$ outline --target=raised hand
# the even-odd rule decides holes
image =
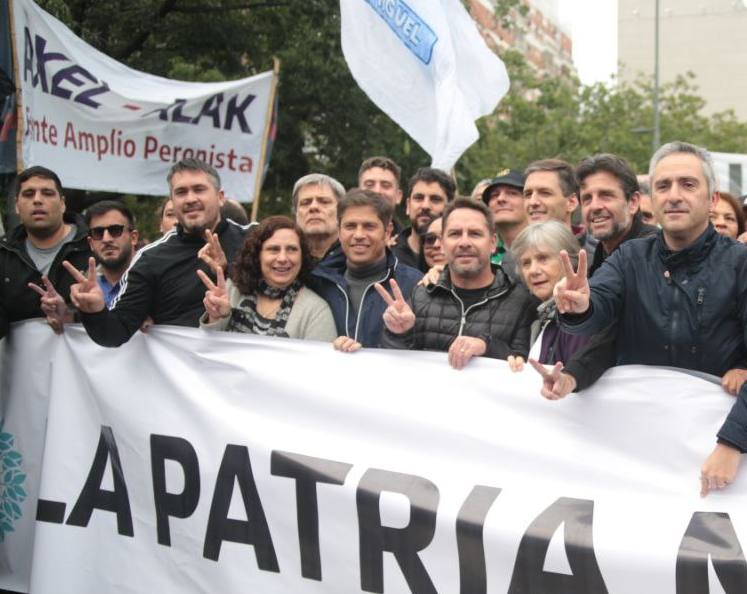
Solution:
[[[437,283],[445,267],[445,264],[436,264],[427,271],[418,283],[420,285],[426,287]]]
[[[219,240],[218,235],[209,230],[205,230],[204,237],[207,243],[198,251],[198,257],[210,267],[217,276],[219,268],[223,272],[227,267],[227,259]]]
[[[390,296],[389,294],[380,283],[376,283],[374,287],[386,304],[387,308],[384,313],[382,318],[388,330],[395,334],[402,334],[412,329],[415,323],[415,315],[405,299],[395,280],[391,278],[390,285],[394,297]]]
[[[487,351],[487,344],[483,339],[469,336],[458,336],[452,343],[448,351],[448,361],[452,368],[457,369],[463,369],[471,359],[476,356],[481,356]]]
[[[590,291],[587,275],[587,258],[586,253],[583,249],[579,251],[577,271],[574,271],[567,252],[562,249],[560,253],[564,276],[554,287],[553,296],[559,313],[584,313],[589,309]]]
[[[70,293],[71,301],[81,312],[88,313],[96,313],[105,310],[105,300],[103,292],[98,283],[96,277],[96,264],[94,258],[90,256],[88,270],[85,276],[79,271],[68,261],[64,261],[63,265],[77,282],[71,286]]]
[[[701,469],[701,497],[705,497],[711,490],[724,488],[733,482],[736,476],[738,470],[742,455],[740,451],[726,444],[719,443],[704,463]]]
[[[43,288],[33,283],[28,283],[28,287],[36,292],[40,295],[41,308],[45,315],[48,323],[56,334],[61,334],[65,323],[72,322],[72,312],[70,312],[62,297],[57,291],[47,276],[42,276],[42,280]]]
[[[562,372],[563,364],[559,362],[555,364],[551,371],[547,371],[544,366],[535,359],[529,358],[529,362],[532,366],[543,378],[543,386],[541,390],[542,396],[550,400],[557,400],[565,397],[575,389],[577,384],[575,378],[569,374]]]
[[[216,273],[217,275],[217,284],[213,282],[204,271],[198,269],[197,274],[207,289],[203,302],[210,323],[213,323],[230,315],[231,311],[231,306],[227,292],[225,279],[222,268],[218,268]]]

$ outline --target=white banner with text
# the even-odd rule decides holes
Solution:
[[[260,162],[272,97],[273,71],[231,82],[199,83],[170,80],[134,70],[105,55],[74,35],[69,29],[30,0],[14,0],[13,5],[15,49],[18,60],[18,78],[22,96],[23,162],[25,166],[43,165],[57,171],[65,187],[153,195],[168,195],[166,175],[171,165],[185,158],[198,158],[212,165],[219,173],[226,196],[245,202],[251,201],[262,178]]]
[[[699,470],[734,399],[714,383],[676,371],[638,366],[611,369],[591,390],[553,402],[539,396],[540,378],[531,368],[514,375],[503,361],[475,359],[462,371],[451,370],[443,353],[413,353],[369,349],[353,354],[336,353],[328,344],[164,327],[140,334],[118,350],[97,347],[77,325],[58,337],[37,321],[16,325],[8,339],[2,367],[3,424],[0,440],[3,473],[0,559],[4,586],[24,590],[23,571],[33,594],[96,592],[261,592],[265,594],[378,592],[397,593],[690,594],[746,592],[747,568],[741,543],[747,542],[747,478],[742,474],[728,489],[699,498]]]

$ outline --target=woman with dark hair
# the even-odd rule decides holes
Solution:
[[[726,192],[720,192],[720,197],[710,214],[710,219],[716,230],[720,234],[733,239],[737,239],[745,230],[745,217],[738,201],[733,195]]]
[[[303,284],[312,266],[309,248],[302,232],[289,217],[272,215],[250,230],[244,245],[234,262],[230,279],[226,281],[220,268],[217,272],[217,285],[203,271],[197,271],[207,288],[204,301],[206,311],[201,320],[200,327],[208,329],[317,340],[331,342],[337,337],[333,316],[327,303]]]
[[[446,263],[446,258],[442,242],[442,217],[439,216],[430,223],[425,234],[421,237],[421,248],[419,256],[419,269],[428,271],[437,266],[439,275],[444,268]]]

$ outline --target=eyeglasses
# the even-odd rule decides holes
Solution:
[[[89,229],[89,234],[92,239],[97,240],[103,239],[104,233],[105,231],[109,233],[110,237],[117,238],[121,236],[126,229],[126,225],[115,224],[114,225],[94,227]],[[128,227],[127,231],[131,231]]]
[[[423,237],[424,246],[429,247],[433,247],[436,243],[436,242],[441,240],[441,235],[434,233],[426,233]]]

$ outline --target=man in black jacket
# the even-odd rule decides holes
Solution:
[[[448,264],[437,283],[427,287],[417,286],[408,304],[395,283],[391,283],[394,299],[377,283],[376,288],[388,306],[383,317],[386,328],[382,342],[384,347],[422,350],[446,351],[452,368],[461,369],[475,356],[485,356],[504,359],[511,355],[526,357],[529,347],[529,337],[532,312],[529,295],[525,287],[513,283],[499,266],[490,265],[490,257],[497,240],[491,211],[485,204],[466,198],[457,198],[445,208],[443,218],[443,242]]]
[[[220,208],[224,201],[218,174],[210,165],[195,159],[186,159],[174,164],[167,178],[178,222],[176,228],[139,251],[121,281],[122,288],[110,311],[106,309],[102,292],[95,278],[94,262],[91,258],[87,278],[71,266],[65,265],[78,282],[71,290],[71,298],[82,313],[81,319],[90,337],[101,346],[115,347],[127,342],[149,316],[154,323],[197,327],[203,310],[204,286],[196,273],[199,268],[215,279],[213,268],[218,265],[225,269],[243,243],[245,228],[220,218]],[[200,253],[213,263],[203,262]]]
[[[725,388],[734,393],[745,382],[747,357],[747,247],[719,235],[709,223],[709,212],[718,199],[713,164],[706,150],[686,143],[672,142],[661,147],[653,156],[650,165],[653,206],[663,230],[654,236],[625,243],[608,258],[589,282],[586,277],[585,258],[579,259],[579,272],[574,272],[565,253],[566,276],[556,285],[554,295],[565,328],[572,333],[595,333],[617,320],[616,358],[618,364],[647,364],[679,367],[719,375]],[[747,419],[740,418],[741,408],[736,405],[718,434],[719,443],[702,467],[702,495],[715,488],[721,488],[733,480],[743,451],[747,450]]]
[[[55,331],[61,331],[63,320],[73,318],[64,303],[69,300],[70,287],[72,280],[62,268],[62,263],[66,258],[75,267],[84,268],[91,254],[87,241],[87,230],[81,218],[66,213],[66,204],[59,178],[53,171],[36,165],[21,172],[16,179],[15,205],[21,224],[0,241],[0,338],[6,335],[11,322],[38,317],[46,317]],[[30,289],[29,284],[42,296],[49,295],[44,301]],[[38,285],[46,285],[46,291],[41,289]],[[59,294],[53,289],[52,284],[57,286]]]

